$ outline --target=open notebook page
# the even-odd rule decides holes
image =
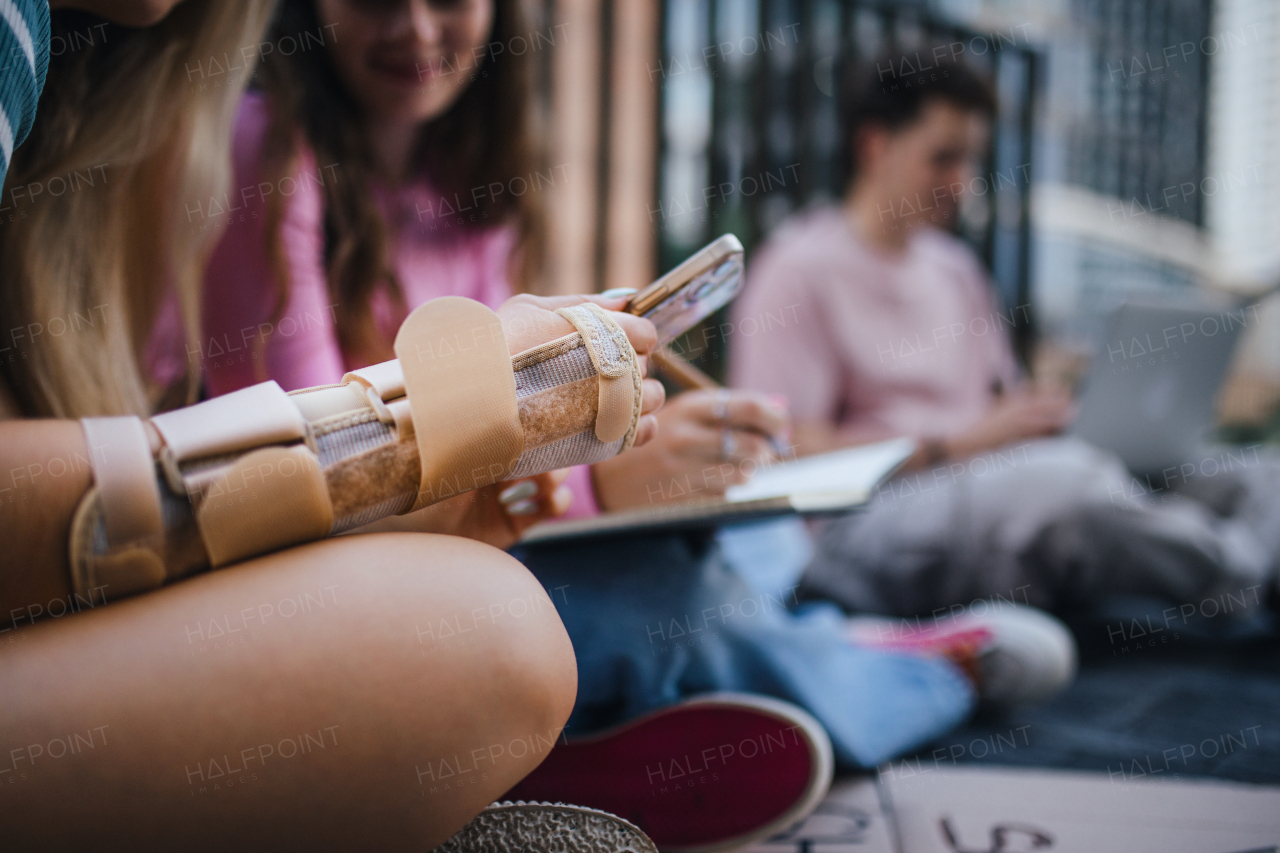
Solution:
[[[869,494],[914,451],[915,441],[909,438],[898,438],[872,444],[816,455],[774,465],[756,471],[747,483],[730,487],[726,494],[726,500],[733,503],[798,494],[849,493]]]
[[[876,487],[896,470],[915,449],[911,439],[897,439],[783,463],[757,471],[749,483],[733,488],[729,497],[662,504],[606,513],[591,518],[544,522],[533,527],[521,539],[525,544],[575,538],[666,529],[703,528],[738,521],[795,513],[808,514],[852,511],[870,500]]]

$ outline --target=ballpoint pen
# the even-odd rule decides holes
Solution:
[[[676,384],[685,390],[701,389],[706,390],[727,390],[705,373],[685,359],[664,346],[653,351],[650,355],[650,359],[654,366]],[[764,435],[774,453],[780,458],[788,458],[788,450],[776,436]]]

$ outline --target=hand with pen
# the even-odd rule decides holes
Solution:
[[[609,511],[652,506],[661,503],[721,497],[728,486],[744,482],[755,469],[777,458],[792,455],[788,451],[790,420],[783,400],[757,392],[701,387],[673,396],[657,414],[659,426],[656,437],[648,444],[593,466],[596,495],[603,509]]]

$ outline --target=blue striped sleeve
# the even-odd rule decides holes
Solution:
[[[50,51],[50,18],[47,0],[0,0],[0,152],[3,162],[0,181],[7,171],[14,149],[25,139],[33,124],[39,97],[44,85]]]

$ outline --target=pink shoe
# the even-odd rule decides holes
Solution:
[[[848,635],[855,644],[911,654],[946,657],[959,666],[973,680],[982,699],[990,704],[1003,705],[1045,702],[1065,689],[1074,679],[1077,660],[1075,641],[1066,627],[1057,618],[1031,607],[1001,603],[982,615],[967,614],[930,622],[884,617],[858,616],[848,620]]]
[[[809,714],[785,702],[761,696],[721,693],[683,701],[608,731],[555,747],[537,769],[504,796],[508,799],[570,802],[616,814],[641,828],[663,852],[702,853],[741,846],[783,830],[811,813],[829,788],[833,770],[832,748],[824,729]]]

